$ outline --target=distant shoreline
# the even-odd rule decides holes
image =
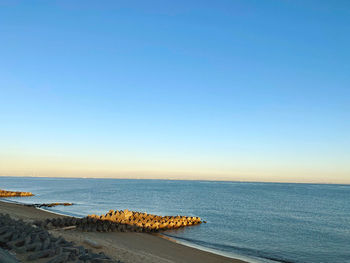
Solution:
[[[103,179],[112,180],[116,179],[119,180],[149,180],[172,181],[177,181],[210,182],[221,182],[244,183],[255,183],[278,184],[294,184],[317,185],[331,185],[350,186],[350,181],[349,183],[341,182],[331,183],[333,182],[305,182],[283,181],[266,181],[244,180],[238,180],[222,179],[218,178],[214,179],[205,179],[197,178],[199,179],[187,178],[154,178],[150,177],[150,178],[126,177],[96,177],[92,176],[87,177],[81,176],[82,177],[76,176],[43,176],[21,175],[0,175],[0,177],[15,178],[32,178],[63,179]]]

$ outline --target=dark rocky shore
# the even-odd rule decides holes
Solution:
[[[41,259],[48,259],[42,262],[52,263],[75,262],[85,262],[98,263],[121,262],[114,260],[102,253],[97,254],[81,246],[75,246],[73,242],[69,242],[64,239],[65,238],[52,236],[47,230],[40,226],[40,224],[35,225],[19,220],[12,219],[9,215],[0,214],[0,262],[8,263],[17,262],[36,262]],[[73,218],[69,218],[69,220],[73,220]]]

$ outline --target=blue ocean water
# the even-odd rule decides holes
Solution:
[[[0,189],[31,191],[36,196],[8,199],[24,203],[74,202],[75,206],[51,208],[52,211],[73,215],[82,216],[93,213],[102,214],[111,209],[118,210],[127,209],[162,215],[176,215],[199,216],[208,223],[183,229],[168,231],[164,234],[188,244],[231,256],[243,258],[252,262],[272,262],[343,263],[350,262],[350,185],[291,184],[269,183],[221,182],[195,181],[147,180],[35,178],[0,177]]]

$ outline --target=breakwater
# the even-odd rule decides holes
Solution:
[[[48,231],[42,228],[23,221],[13,219],[8,215],[0,214],[0,247],[16,254],[21,261],[28,262],[26,261],[36,262],[41,259],[48,259],[47,263],[68,262],[102,262],[115,263],[120,262],[112,259],[103,253],[96,254],[82,246],[78,246],[71,242],[66,241],[63,237],[53,237]],[[8,255],[4,262],[18,262],[9,257]]]
[[[200,217],[175,216],[161,216],[150,214],[126,210],[117,211],[111,210],[104,215],[88,215],[89,218],[98,219],[98,220],[114,222],[114,223],[123,224],[130,226],[138,227],[146,230],[153,231],[166,230],[195,225],[203,223],[202,222]]]
[[[89,215],[83,218],[67,217],[62,217],[50,219],[46,219],[45,221],[36,221],[34,222],[37,226],[49,229],[69,227],[74,227],[78,230],[89,232],[147,232],[147,233],[163,231],[183,227],[201,224],[202,223],[201,218],[197,217],[177,216],[160,216],[126,210],[122,211],[118,211],[110,210],[107,214],[98,216],[99,215]]]
[[[19,197],[28,196],[32,196],[34,195],[30,192],[11,191],[3,190],[0,189],[0,197]]]

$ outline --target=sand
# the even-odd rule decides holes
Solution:
[[[90,248],[95,252],[104,251],[108,256],[126,263],[136,263],[140,262],[147,263],[191,263],[195,262],[208,263],[244,263],[244,261],[236,259],[229,258],[186,246],[164,238],[157,234],[137,233],[111,232],[106,233],[98,232],[83,232],[75,230],[50,230],[49,232],[56,236],[62,235],[67,241],[73,241],[78,244]],[[32,207],[28,207],[20,204],[9,203],[0,201],[0,213],[7,213],[12,217],[16,219],[22,219],[26,221],[41,220],[48,218],[64,217]],[[85,242],[86,238],[102,246],[98,249],[94,248]]]

